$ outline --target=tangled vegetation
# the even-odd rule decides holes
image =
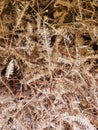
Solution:
[[[98,0],[0,0],[0,130],[98,130]]]

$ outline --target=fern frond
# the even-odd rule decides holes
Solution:
[[[96,129],[85,116],[84,118],[81,116],[77,116],[79,115],[75,116],[68,116],[69,120],[73,121],[71,122],[76,122],[82,126],[86,127],[85,128],[85,130],[96,130]]]
[[[8,80],[12,74],[13,75],[15,64],[17,63],[15,59],[12,59],[9,63],[6,70],[5,76]]]

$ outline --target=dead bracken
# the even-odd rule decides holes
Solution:
[[[2,0],[0,3],[0,130],[98,130],[98,7],[97,0],[89,0],[85,1],[81,0],[45,0],[43,3],[43,0]]]

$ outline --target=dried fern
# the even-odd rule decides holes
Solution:
[[[76,116],[68,116],[68,119],[74,123],[78,123],[82,126],[83,126],[85,130],[96,130],[96,129],[90,122],[86,117],[83,117],[78,115]]]
[[[13,75],[15,67],[16,65],[17,67],[17,63],[15,59],[12,59],[7,66],[5,76],[8,80],[12,74]]]

